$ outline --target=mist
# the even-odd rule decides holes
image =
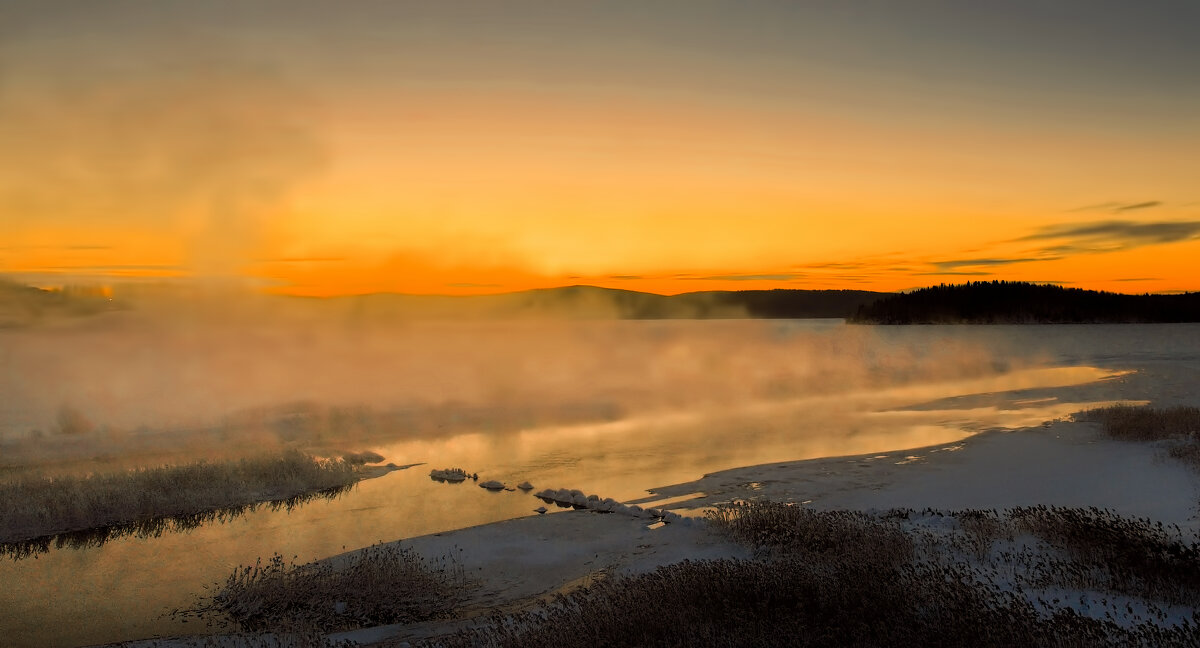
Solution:
[[[457,435],[515,433],[545,426],[628,421],[679,414],[715,420],[735,412],[761,418],[773,416],[761,406],[819,395],[852,395],[858,391],[1007,375],[1039,361],[1036,355],[970,341],[903,339],[875,328],[846,326],[838,320],[620,320],[591,313],[591,317],[552,316],[545,308],[525,317],[442,319],[416,316],[398,307],[371,310],[352,298],[314,300],[255,294],[238,289],[198,285],[114,293],[119,310],[0,331],[0,436],[6,468],[85,462],[123,465],[246,454],[285,447],[324,452],[357,450],[401,439],[447,440]]]
[[[296,185],[320,174],[328,159],[320,133],[318,105],[301,86],[259,57],[244,54],[212,33],[192,33],[182,28],[152,37],[165,46],[152,54],[135,44],[108,38],[100,28],[64,43],[52,38],[9,38],[0,42],[0,220],[6,235],[0,254],[0,270],[13,267],[45,277],[181,276],[224,281],[245,276],[246,267],[261,259],[264,242],[287,216]]]

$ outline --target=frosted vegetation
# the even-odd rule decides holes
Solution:
[[[307,494],[332,491],[352,485],[360,476],[356,460],[316,458],[298,451],[287,451],[282,454],[215,463],[204,462],[84,476],[22,476],[0,483],[0,544],[11,544],[51,535],[110,526],[127,525],[167,518],[184,518],[222,510],[234,509],[266,501],[286,501]]]
[[[1200,407],[1180,406],[1162,409],[1121,405],[1084,412],[1082,418],[1100,422],[1109,435],[1119,439],[1135,441],[1157,441],[1165,443],[1171,456],[1186,462],[1195,469],[1200,469]]]
[[[521,614],[495,617],[488,622],[427,644],[443,646],[589,646],[602,645],[843,646],[847,645],[966,646],[1054,645],[1059,646],[1197,646],[1200,630],[1191,614],[1200,599],[1200,563],[1197,544],[1172,528],[1103,511],[1038,507],[1002,511],[893,511],[881,514],[817,510],[780,503],[762,501],[719,507],[709,518],[715,529],[758,549],[755,560],[686,561],[643,574],[601,581]]]
[[[277,554],[266,562],[237,568],[212,596],[200,599],[194,608],[177,612],[181,616],[194,616],[215,624],[247,632],[267,632],[304,635],[313,631],[328,632],[381,625],[416,622],[449,617],[461,600],[464,576],[460,567],[450,561],[430,566],[411,550],[394,546],[377,546],[366,549],[336,568],[330,561],[297,565]]]

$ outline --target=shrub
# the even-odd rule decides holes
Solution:
[[[337,569],[329,561],[296,566],[277,554],[266,562],[237,568],[212,597],[199,602],[195,608],[177,612],[183,616],[197,616],[210,621],[224,621],[243,631],[258,632],[307,628],[330,632],[380,625],[415,622],[449,617],[461,600],[463,577],[461,568],[452,563],[430,567],[412,550],[391,545],[381,545],[362,550]]]

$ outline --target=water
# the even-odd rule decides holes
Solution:
[[[533,514],[540,501],[519,491],[489,493],[472,483],[444,484],[429,480],[428,469],[457,466],[512,485],[527,479],[539,488],[575,488],[624,501],[645,497],[648,489],[693,480],[711,471],[769,462],[888,451],[952,442],[986,429],[1025,427],[1111,400],[1154,400],[1162,405],[1194,399],[1200,373],[1200,325],[893,327],[846,326],[836,321],[688,321],[420,325],[396,331],[368,330],[349,342],[336,331],[305,331],[306,354],[293,349],[301,338],[272,338],[268,358],[240,349],[247,368],[266,361],[292,363],[265,382],[259,374],[228,406],[250,405],[292,394],[338,404],[357,388],[364,404],[379,408],[419,395],[427,402],[456,403],[477,413],[460,421],[410,417],[411,428],[356,436],[397,464],[426,464],[362,482],[347,494],[285,510],[258,510],[230,521],[155,537],[129,537],[84,549],[52,549],[36,558],[0,563],[0,630],[9,646],[69,646],[189,632],[189,626],[162,616],[243,565],[277,552],[303,562],[363,546]],[[93,332],[59,333],[51,345],[43,334],[4,338],[2,352],[14,371],[33,362],[50,363],[50,375],[73,377],[106,360],[104,348],[89,355],[78,350],[96,348]],[[228,393],[215,381],[231,379],[224,345],[237,338],[223,331],[182,350],[170,336],[150,339],[160,355],[175,352],[190,381],[211,393]],[[92,384],[59,396],[92,413],[105,401],[112,419],[132,425],[125,403],[160,388],[135,375],[146,368],[134,363],[115,396]],[[36,420],[36,406],[9,402],[6,422]],[[334,368],[339,381],[301,376],[300,367]],[[185,413],[156,405],[165,420]],[[30,388],[9,382],[8,393]],[[494,421],[477,414],[500,411]],[[348,353],[356,370],[345,371]]]

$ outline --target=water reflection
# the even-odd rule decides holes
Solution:
[[[139,539],[158,538],[165,533],[187,532],[207,524],[222,524],[262,510],[290,512],[298,506],[316,499],[335,499],[353,489],[353,484],[315,492],[302,494],[283,500],[261,502],[192,514],[158,517],[139,521],[44,536],[17,542],[0,543],[0,554],[15,560],[20,560],[48,553],[52,547],[57,550],[96,548],[115,540],[128,537],[135,537]]]
[[[460,465],[484,479],[497,479],[511,485],[526,479],[537,488],[568,488],[622,500],[642,497],[648,488],[689,481],[708,472],[778,461],[889,451],[954,442],[986,429],[1027,427],[1068,415],[1105,399],[1067,393],[1068,388],[1102,383],[1123,376],[1124,372],[1086,367],[1028,369],[997,376],[787,400],[750,402],[738,407],[703,407],[644,414],[610,422],[534,428],[510,434],[466,434],[438,443],[418,439],[389,445],[382,450],[387,456],[437,456],[444,465]],[[953,402],[939,408],[905,409],[906,405],[1008,389],[1020,394],[986,406],[957,407]],[[1061,396],[1031,401],[1023,395],[1038,390],[1063,392]]]

